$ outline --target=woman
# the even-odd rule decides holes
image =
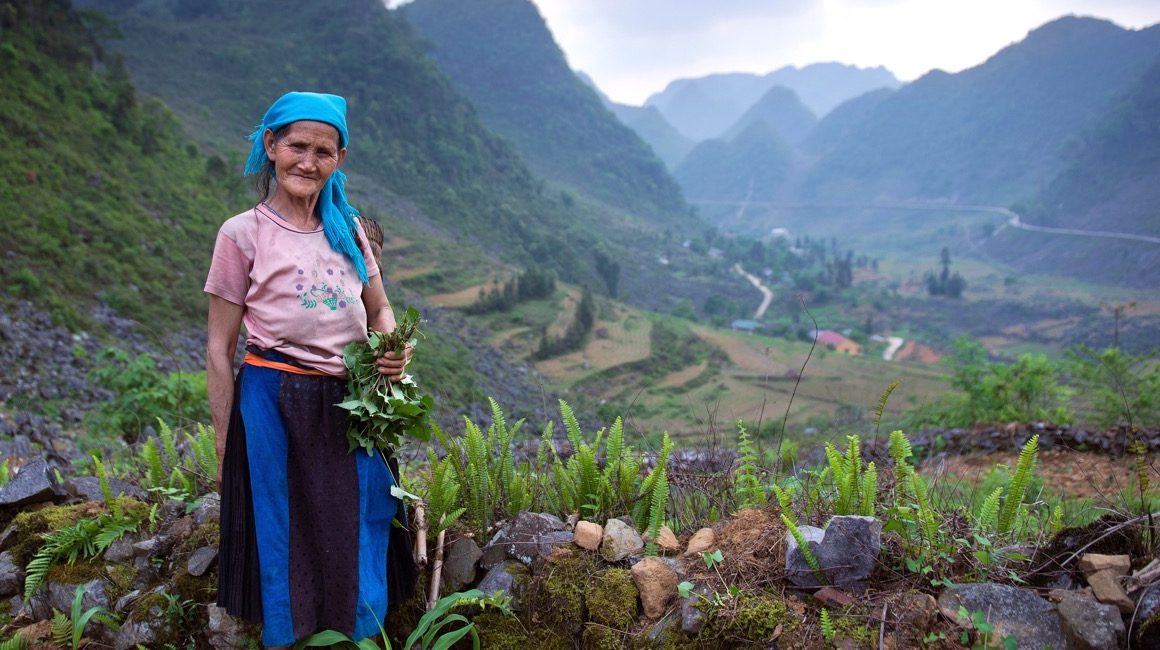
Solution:
[[[341,166],[348,142],[345,99],[334,95],[292,92],[273,102],[251,139],[253,144],[245,172],[256,176],[262,203],[226,221],[219,231],[205,288],[209,296],[207,378],[221,474],[222,506],[218,604],[234,615],[263,624],[263,643],[268,647],[283,647],[324,628],[341,631],[358,640],[377,633],[387,611],[388,543],[406,535],[392,535],[392,518],[404,516],[390,489],[395,479],[381,456],[347,452],[347,412],[335,406],[346,394],[342,350],[349,342],[367,340],[367,327],[390,332],[396,323],[373,255],[345,195]],[[410,352],[403,356],[388,355],[379,360],[379,372],[394,380],[401,377]],[[247,354],[235,381],[232,368],[241,325],[245,325]]]

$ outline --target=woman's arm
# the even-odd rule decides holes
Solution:
[[[395,316],[387,298],[380,274],[370,278],[363,289],[362,296],[363,302],[367,312],[368,326],[372,329],[383,332],[392,332],[396,326]],[[405,366],[410,359],[411,349],[408,345],[402,356],[389,352],[377,360],[379,372],[391,379],[398,379],[402,376]]]
[[[230,414],[233,406],[234,382],[233,364],[243,316],[243,307],[211,293],[208,314],[208,338],[206,360],[207,390],[216,437],[216,446],[219,468],[217,477],[220,484],[221,468],[224,458]]]

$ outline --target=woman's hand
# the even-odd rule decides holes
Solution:
[[[412,345],[407,345],[401,355],[394,352],[388,352],[377,359],[376,363],[379,373],[386,376],[390,381],[396,381],[402,378],[405,367],[410,361],[412,354]]]

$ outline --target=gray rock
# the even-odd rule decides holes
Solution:
[[[1148,587],[1138,597],[1136,601],[1136,610],[1130,626],[1135,647],[1151,649],[1160,648],[1160,620],[1156,620],[1155,616],[1160,610],[1160,584]]]
[[[554,547],[561,546],[572,545],[574,538],[574,533],[567,531],[552,531],[542,534],[538,539],[538,553],[542,556],[546,556],[550,555]]]
[[[810,526],[802,526],[799,530],[820,564],[821,572],[827,583],[852,592],[864,589],[865,581],[873,572],[881,546],[882,522],[873,517],[859,516],[834,516],[824,531]],[[786,575],[792,583],[799,586],[817,586],[821,584],[798,547],[795,538],[787,535]]]
[[[15,544],[19,537],[19,532],[15,524],[11,524],[0,533],[0,551],[5,551],[10,549]]]
[[[197,577],[204,575],[218,556],[218,547],[203,547],[194,551],[187,560],[187,570],[190,575]]]
[[[158,640],[165,637],[167,632],[167,626],[162,617],[162,609],[156,605],[149,609],[147,620],[129,620],[123,623],[117,633],[113,644],[114,650],[133,650],[139,647],[151,648],[156,646]]]
[[[1126,629],[1118,607],[1082,598],[1066,598],[1056,606],[1062,623],[1063,630],[1068,640],[1070,650],[1114,650],[1125,646]]]
[[[442,571],[442,583],[447,594],[459,591],[465,586],[474,582],[476,577],[476,564],[483,554],[481,550],[472,538],[460,537],[451,544],[446,555]]]
[[[238,620],[228,614],[225,609],[212,604],[207,606],[207,639],[210,645],[217,650],[231,650],[244,647],[244,635],[242,627]]]
[[[511,606],[514,611],[519,611],[521,591],[521,582],[529,573],[528,568],[518,561],[512,560],[506,560],[491,568],[476,588],[487,594],[493,594],[498,591],[511,598]]]
[[[18,507],[30,504],[53,500],[56,495],[55,487],[49,476],[47,461],[42,458],[37,458],[24,465],[8,483],[0,488],[0,507]]]
[[[190,515],[193,521],[197,526],[201,526],[210,521],[218,521],[220,518],[220,507],[221,501],[220,496],[216,493],[210,493],[202,497],[201,501]]]
[[[0,553],[0,598],[7,598],[21,593],[23,588],[24,576],[25,574],[21,567],[17,566],[9,552]]]
[[[119,598],[116,602],[112,611],[118,614],[125,614],[131,606],[141,597],[142,593],[141,589],[134,589]]]
[[[479,561],[480,567],[485,570],[490,570],[495,566],[505,561],[507,557],[507,529],[501,529],[494,535],[492,539],[482,550],[482,555]]]
[[[75,499],[83,501],[104,501],[104,495],[100,488],[100,483],[98,477],[78,477],[65,482],[62,487],[69,497]],[[114,497],[124,495],[140,500],[145,500],[149,494],[136,485],[114,478],[109,478],[110,490]]]
[[[135,554],[134,545],[136,540],[132,537],[128,536],[123,536],[112,543],[105,551],[104,555],[105,561],[119,563],[128,562],[132,560]]]
[[[644,547],[643,539],[631,526],[618,519],[609,519],[604,528],[604,533],[600,549],[601,556],[608,562],[618,562],[632,555],[640,553]]]
[[[520,512],[507,530],[506,541],[506,553],[508,557],[519,560],[529,567],[539,555],[541,537],[546,533],[565,530],[565,524],[559,518],[547,513]]]
[[[705,611],[701,608],[706,604],[709,597],[713,592],[706,584],[699,584],[690,592],[689,596],[682,599],[681,606],[681,631],[689,635],[696,635],[701,631],[707,619]]]
[[[107,591],[108,582],[103,579],[97,578],[80,585],[83,593],[81,608],[82,612],[94,607],[109,609],[111,605]],[[75,597],[78,585],[74,584],[64,584],[49,582],[47,590],[50,606],[62,612],[68,612]]]
[[[981,584],[959,584],[948,587],[938,597],[939,610],[946,617],[961,627],[969,627],[970,621],[959,616],[959,608],[963,607],[968,613],[981,612],[988,614],[988,621],[994,626],[990,638],[1000,644],[1008,636],[1015,637],[1017,650],[1041,650],[1046,647],[1065,648],[1066,640],[1059,615],[1052,604],[1029,590],[1003,585],[985,583]]]

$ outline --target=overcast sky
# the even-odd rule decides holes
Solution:
[[[1160,23],[1160,0],[534,0],[573,68],[587,73],[603,91],[617,101],[637,105],[675,79],[729,71],[765,73],[784,66],[833,61],[865,67],[884,66],[905,82],[912,80],[936,67],[953,73],[976,65],[1007,45],[1023,39],[1029,31],[1062,15],[1073,14],[1106,18],[1123,27],[1136,29]]]

